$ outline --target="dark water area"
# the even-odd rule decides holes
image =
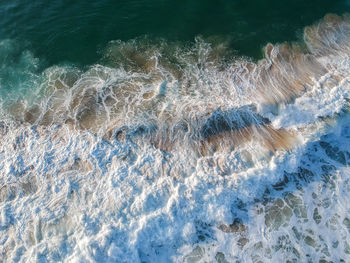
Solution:
[[[348,1],[340,0],[333,1],[325,0],[297,0],[293,1],[281,0],[250,0],[221,0],[217,1],[203,0],[181,0],[177,1],[163,0],[132,0],[70,1],[62,0],[50,1],[38,0],[29,2],[25,0],[0,1],[0,39],[10,39],[18,41],[23,44],[37,56],[46,61],[50,65],[68,62],[80,65],[86,65],[97,62],[101,57],[101,52],[111,40],[127,40],[147,35],[151,38],[161,38],[166,40],[190,42],[197,36],[209,37],[213,36],[230,40],[230,46],[237,55],[249,56],[257,59],[261,57],[261,49],[266,43],[273,42],[295,41],[302,37],[302,28],[313,23],[328,13],[341,14],[350,10],[350,5]]]

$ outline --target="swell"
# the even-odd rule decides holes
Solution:
[[[304,43],[267,44],[264,49],[265,58],[255,63],[248,59],[232,57],[224,41],[218,40],[207,42],[199,37],[193,45],[139,39],[126,42],[116,41],[110,43],[100,64],[95,65],[83,71],[74,67],[58,66],[49,68],[35,76],[35,81],[30,82],[36,98],[31,100],[25,97],[9,100],[3,100],[4,119],[10,119],[20,123],[44,126],[63,125],[72,130],[87,130],[108,140],[112,140],[127,137],[141,144],[149,143],[158,148],[170,151],[184,146],[189,146],[202,156],[220,150],[231,149],[245,142],[254,140],[274,152],[280,149],[289,149],[295,142],[295,132],[281,128],[276,128],[266,116],[276,114],[275,109],[292,102],[301,95],[318,86],[320,80],[327,78],[334,87],[346,77],[338,68],[337,62],[341,57],[349,55],[350,20],[348,16],[327,15],[324,19],[304,30]],[[268,114],[264,109],[273,109]]]

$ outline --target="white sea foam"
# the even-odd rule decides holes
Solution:
[[[190,48],[177,43],[151,42],[144,40],[111,43],[100,63],[84,70],[71,66],[54,66],[40,72],[37,59],[15,47],[13,41],[0,42],[0,52],[7,52],[8,60],[1,61],[2,122],[0,128],[0,253],[3,261],[36,262],[56,261],[79,262],[232,262],[277,262],[282,258],[291,262],[331,260],[336,262],[347,261],[350,253],[349,172],[350,120],[348,107],[349,93],[349,17],[327,16],[324,20],[304,30],[307,49],[300,44],[266,45],[266,58],[256,63],[241,58],[223,59],[230,53],[222,43],[208,43],[200,39]]]

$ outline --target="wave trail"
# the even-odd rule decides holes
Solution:
[[[266,114],[262,109],[268,107],[277,107],[293,102],[296,98],[313,89],[324,79],[334,79],[334,86],[343,78],[337,70],[339,58],[349,52],[350,21],[347,15],[340,17],[328,14],[322,21],[305,29],[304,35],[305,45],[298,43],[268,44],[265,48],[265,58],[255,63],[245,59],[232,57],[225,43],[219,40],[209,43],[199,38],[193,46],[144,39],[134,40],[126,42],[116,41],[110,43],[101,62],[104,65],[95,65],[84,71],[71,67],[50,67],[35,79],[39,85],[34,93],[41,98],[31,100],[24,98],[14,100],[3,104],[5,118],[11,118],[21,122],[38,125],[67,125],[73,129],[84,129],[107,138],[122,127],[156,127],[150,140],[153,145],[162,148],[170,148],[178,138],[199,139],[188,144],[197,146],[230,137],[235,137],[233,145],[239,144],[240,138],[259,138],[254,135],[261,133],[262,138],[269,134],[270,139],[264,139],[264,144],[274,149],[278,145],[289,146],[291,139],[286,139],[284,143],[271,143],[276,138],[286,137],[288,131],[279,131],[270,124],[244,125],[244,129],[236,129],[209,136],[198,133],[210,116],[219,110],[228,111],[251,105],[260,109],[250,117],[253,118],[257,114]],[[179,127],[183,126],[182,135],[178,135]]]

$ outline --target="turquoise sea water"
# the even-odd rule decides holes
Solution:
[[[219,262],[350,262],[350,14],[350,1],[280,0],[192,0],[50,1],[0,0],[0,262]]]
[[[222,0],[218,1],[204,0],[183,0],[179,1],[165,0],[125,0],[113,1],[109,0],[93,1],[48,1],[38,0],[29,2],[24,0],[2,1],[0,5],[0,39],[12,39],[26,44],[36,57],[44,59],[50,65],[66,62],[71,62],[83,65],[95,63],[101,56],[99,52],[112,40],[128,40],[146,35],[152,38],[158,37],[170,40],[193,41],[196,36],[219,36],[230,39],[230,46],[237,54],[261,58],[261,49],[268,41],[273,43],[299,40],[302,36],[302,28],[313,23],[328,13],[334,13],[341,14],[350,10],[349,2],[342,0],[329,1],[325,0],[297,0],[293,1],[281,0],[271,0],[267,1],[259,0],[250,1],[238,0]]]

